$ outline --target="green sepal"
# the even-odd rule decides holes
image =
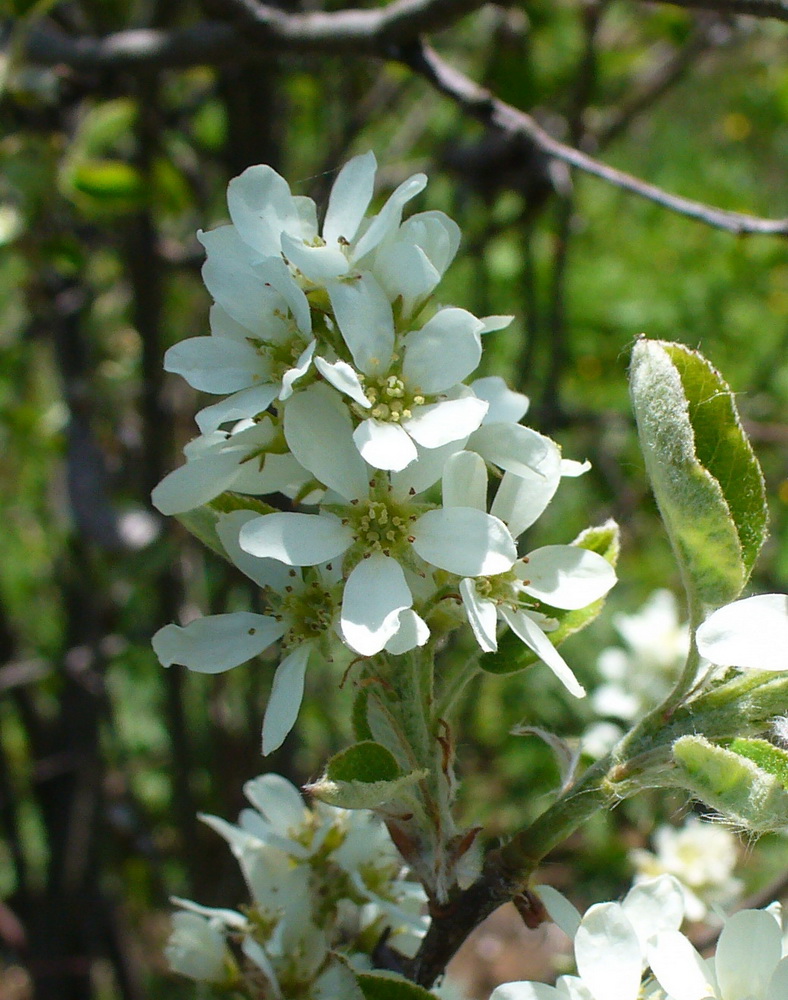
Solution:
[[[683,736],[673,744],[673,756],[676,767],[673,777],[673,783],[690,791],[702,801],[714,808],[741,827],[760,833],[777,830],[788,825],[788,792],[779,778],[759,766],[748,756],[711,743],[702,736]],[[741,744],[758,742],[743,740]]]
[[[395,973],[362,973],[358,974],[358,982],[366,1000],[435,1000],[435,996],[424,988]]]
[[[219,538],[216,528],[220,515],[238,510],[248,510],[261,515],[277,512],[277,509],[253,497],[227,492],[223,493],[208,504],[174,516],[177,520],[204,545],[226,560],[230,561]]]
[[[539,662],[540,658],[531,650],[510,630],[500,638],[497,652],[483,654],[479,659],[479,665],[485,672],[501,675],[517,672]],[[546,634],[553,645],[558,646],[567,638],[589,625],[600,614],[605,602],[604,597],[583,608],[572,611],[545,608],[546,613],[560,622],[558,628]],[[570,544],[599,553],[615,568],[620,548],[619,526],[610,519],[605,524],[585,530]]]
[[[403,772],[392,753],[383,745],[372,740],[364,740],[335,755],[328,763],[325,774],[317,781],[307,786],[307,790],[315,797],[329,804],[351,809],[358,808],[374,809],[402,797],[412,785],[426,777],[427,771],[423,770],[407,773]]]
[[[680,344],[642,339],[634,347],[630,375],[631,395],[648,476],[692,604],[697,602],[716,607],[734,600],[741,593],[766,536],[767,513],[763,475],[741,425],[730,388],[713,366],[700,354]]]

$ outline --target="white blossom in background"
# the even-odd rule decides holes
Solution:
[[[493,991],[490,1000],[623,1000],[669,1000],[647,980],[644,987],[642,980],[648,965],[650,943],[661,933],[678,931],[684,917],[682,889],[675,878],[664,875],[633,887],[621,903],[613,902],[594,904],[581,918],[573,906],[552,887],[537,887],[536,891],[542,899],[550,916],[572,940],[577,974],[560,976],[555,986],[527,981],[502,984]]]
[[[406,880],[401,860],[382,823],[366,810],[347,811],[319,803],[309,809],[296,788],[280,775],[267,774],[247,782],[243,789],[252,806],[242,811],[237,826],[212,815],[201,818],[227,841],[241,868],[252,900],[242,912],[204,907],[187,900],[175,900],[182,909],[174,915],[172,933],[165,953],[174,971],[190,977],[250,989],[243,995],[256,996],[261,976],[270,995],[295,1000],[321,996],[340,1000],[348,986],[338,954],[352,966],[362,970],[369,967],[369,955],[387,930],[389,942],[404,954],[413,955],[426,929],[425,896],[420,886]],[[229,936],[239,945],[250,967],[236,967],[225,944]]]
[[[592,692],[592,705],[597,714],[623,720],[629,722],[659,702],[670,690],[686,658],[689,648],[689,627],[680,621],[675,595],[666,590],[656,590],[639,611],[630,615],[618,614],[613,617],[613,622],[624,644],[624,648],[612,647],[602,651],[596,667],[605,682]]]
[[[638,848],[629,853],[636,870],[636,883],[665,873],[675,876],[683,887],[686,919],[697,921],[706,918],[710,907],[729,907],[741,892],[743,883],[732,875],[738,860],[738,840],[733,832],[723,827],[692,816],[681,827],[661,826],[653,833],[654,852]]]

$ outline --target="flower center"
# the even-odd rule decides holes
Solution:
[[[291,329],[290,335],[277,342],[263,341],[256,338],[246,338],[266,361],[269,369],[269,380],[276,382],[281,382],[285,374],[295,366],[306,345],[306,341],[291,319],[281,314],[277,314],[278,318],[288,323]]]
[[[318,640],[329,629],[336,614],[338,605],[334,588],[327,587],[320,576],[316,573],[305,570],[303,585],[297,585],[297,574],[294,569],[291,573],[295,584],[286,586],[283,594],[274,594],[268,595],[274,605],[272,612],[273,617],[286,623],[288,627],[282,639],[282,643],[285,648],[294,648],[305,642]]]
[[[413,408],[425,404],[425,396],[416,388],[409,388],[400,375],[391,374],[386,376],[361,376],[365,394],[372,404],[372,408],[359,414],[385,422],[398,423],[413,416]]]

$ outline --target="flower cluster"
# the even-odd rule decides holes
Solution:
[[[782,936],[780,906],[774,903],[765,910],[741,910],[726,920],[714,958],[703,959],[679,929],[683,915],[683,898],[680,887],[673,877],[665,875],[635,886],[621,903],[594,904],[582,918],[555,890],[539,890],[549,912],[573,940],[578,976],[560,976],[555,987],[535,982],[509,982],[495,989],[490,1000],[783,1000],[788,994],[788,958]]]
[[[165,367],[201,390],[224,397],[196,416],[201,434],[185,448],[187,463],[168,475],[152,494],[163,513],[180,514],[212,502],[221,509],[215,529],[228,557],[265,591],[268,612],[219,615],[158,631],[153,645],[161,661],[208,673],[228,670],[279,641],[283,650],[264,724],[264,753],[277,748],[296,720],[308,661],[329,657],[338,643],[360,657],[407,653],[444,632],[468,621],[482,651],[496,650],[498,629],[506,625],[551,667],[575,696],[585,692],[545,634],[557,626],[555,611],[580,609],[602,597],[616,580],[608,561],[579,545],[549,545],[519,557],[516,539],[545,511],[563,476],[579,475],[585,466],[563,460],[556,443],[519,423],[529,402],[494,376],[468,381],[481,359],[483,335],[507,326],[511,317],[477,318],[463,309],[438,305],[432,294],[459,246],[458,226],[439,211],[420,212],[403,221],[403,208],[427,183],[420,173],[401,183],[377,213],[367,216],[377,166],[370,152],[347,163],[334,182],[321,228],[313,201],[292,194],[285,180],[268,166],[251,167],[228,185],[230,224],[200,235],[208,256],[202,273],[213,299],[211,334],[176,344],[166,354]],[[265,513],[256,497],[281,493],[301,507]],[[228,490],[235,494],[230,508],[216,499]],[[498,484],[488,505],[489,472]]]
[[[238,911],[206,907],[184,899],[174,900],[182,909],[173,916],[173,929],[165,952],[172,969],[195,980],[213,982],[244,996],[333,999],[353,994],[353,971],[370,969],[369,956],[384,934],[402,954],[413,954],[426,928],[425,897],[420,885],[405,880],[400,858],[380,820],[365,810],[346,811],[320,803],[308,809],[296,788],[280,775],[266,774],[245,784],[245,793],[254,808],[243,810],[237,826],[213,816],[202,816],[204,821],[226,839],[241,868],[251,896],[251,904]]]

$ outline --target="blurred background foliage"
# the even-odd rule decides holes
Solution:
[[[638,333],[699,347],[731,382],[766,474],[773,532],[753,579],[755,590],[788,590],[788,256],[779,237],[730,235],[538,158],[478,124],[399,62],[356,57],[243,51],[210,65],[87,68],[30,56],[27,38],[44,23],[76,38],[150,26],[166,30],[223,15],[221,0],[11,0],[2,28],[0,144],[0,897],[0,994],[4,999],[193,997],[191,984],[171,981],[160,957],[170,893],[233,906],[245,897],[225,846],[194,818],[198,810],[236,817],[244,779],[269,768],[305,782],[349,736],[350,692],[336,675],[311,675],[299,726],[276,756],[262,761],[258,734],[272,671],[264,659],[216,678],[160,668],[149,646],[150,635],[165,622],[259,604],[249,584],[150,507],[149,493],[195,433],[196,393],[160,367],[167,346],[209,330],[196,231],[224,221],[226,182],[250,164],[268,162],[290,180],[294,191],[324,200],[336,170],[349,156],[373,148],[379,160],[381,195],[416,169],[428,172],[431,184],[413,209],[443,208],[464,230],[462,249],[438,294],[477,313],[515,313],[511,329],[489,336],[482,374],[501,374],[531,398],[530,423],[559,440],[566,456],[593,462],[590,474],[568,482],[527,540],[528,547],[569,540],[586,525],[614,516],[623,527],[620,581],[597,625],[566,645],[566,656],[592,689],[598,652],[615,640],[611,611],[634,611],[658,585],[678,589],[677,575],[644,476],[627,397],[627,354]],[[671,191],[725,208],[771,217],[788,216],[788,72],[785,23],[622,0],[533,0],[471,12],[431,39],[445,59],[541,123],[551,134]],[[463,811],[495,841],[544,808],[559,777],[548,749],[536,738],[508,735],[521,722],[578,737],[593,718],[589,705],[571,702],[546,669],[536,668],[474,686],[460,743]],[[600,817],[552,859],[544,873],[582,904],[621,893],[631,876],[626,850],[646,842],[655,823],[681,815],[682,802],[654,798]],[[780,837],[749,853],[742,868],[752,890],[786,862]],[[333,0],[283,1],[282,10],[338,9]]]

